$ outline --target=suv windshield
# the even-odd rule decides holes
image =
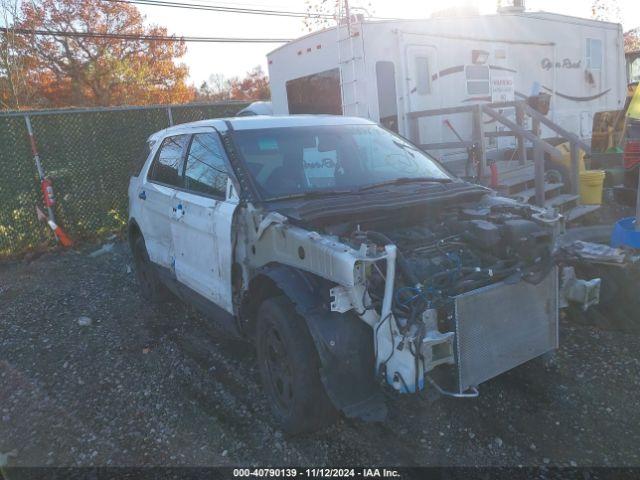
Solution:
[[[373,189],[378,183],[381,187],[389,184],[433,181],[437,182],[450,181],[451,177],[430,157],[400,137],[374,125],[333,125],[331,126],[291,127],[249,130],[237,130],[233,133],[236,144],[263,197],[267,199],[313,194],[326,194],[352,192],[367,187]]]

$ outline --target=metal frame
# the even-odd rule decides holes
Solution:
[[[19,117],[27,115],[32,116],[37,116],[59,114],[69,114],[86,113],[107,112],[120,111],[143,110],[166,109],[170,119],[171,117],[171,110],[175,108],[196,107],[228,106],[239,105],[244,105],[249,102],[237,100],[231,100],[220,102],[197,102],[184,104],[180,104],[136,106],[110,107],[69,108],[32,110],[0,112],[0,118],[11,117]]]

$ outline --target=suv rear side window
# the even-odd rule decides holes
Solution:
[[[185,175],[185,188],[191,191],[216,196],[225,197],[228,174],[223,158],[222,147],[216,135],[207,133],[193,135],[186,162]]]
[[[148,176],[149,180],[172,186],[182,187],[183,181],[180,170],[182,163],[182,159],[188,136],[186,135],[180,135],[165,138],[151,167]]]

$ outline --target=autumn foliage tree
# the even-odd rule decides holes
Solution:
[[[263,71],[261,67],[257,66],[252,70],[242,79],[235,78],[230,81],[231,87],[230,98],[236,100],[265,100],[270,98],[270,94],[269,81],[267,76]]]
[[[126,3],[97,0],[31,0],[22,3],[21,15],[12,26],[15,30],[45,30],[53,35],[18,35],[19,41],[14,45],[18,58],[26,59],[22,73],[37,93],[29,106],[34,107],[134,105],[161,103],[182,103],[193,99],[196,91],[187,84],[188,70],[185,65],[176,63],[186,52],[185,42],[165,40],[148,40],[137,38],[142,35],[167,36],[166,28],[155,26],[145,26],[143,17],[135,6]],[[56,32],[77,33],[90,32],[107,35],[98,37],[55,35]],[[126,39],[110,38],[110,34],[134,36]]]
[[[640,27],[633,29],[628,31],[624,33],[624,44],[625,52],[635,52],[640,51]]]
[[[269,79],[260,66],[256,66],[255,68],[248,72],[244,78],[235,77],[227,79],[220,74],[212,75],[209,80],[202,83],[197,92],[197,100],[215,101],[226,100],[268,100],[270,96]]]

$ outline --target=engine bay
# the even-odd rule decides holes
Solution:
[[[396,309],[404,310],[419,299],[426,309],[445,306],[452,297],[514,276],[534,283],[540,275],[546,275],[552,263],[553,232],[551,228],[536,221],[532,211],[525,206],[497,205],[489,207],[455,207],[444,211],[436,217],[426,218],[421,222],[408,225],[377,226],[375,230],[356,227],[345,241],[357,249],[364,243],[370,248],[381,249],[386,244],[395,244],[398,249],[398,267],[400,275],[394,297]],[[384,284],[384,269],[374,269],[370,280],[369,291],[373,298],[379,298]]]
[[[514,285],[522,283],[536,285],[546,279],[555,267],[553,255],[554,230],[559,218],[542,218],[539,211],[524,205],[498,202],[487,204],[471,204],[455,205],[433,213],[404,211],[394,219],[359,224],[349,229],[341,226],[340,240],[355,249],[377,256],[391,247],[395,249],[395,269],[388,271],[389,263],[384,260],[367,265],[364,310],[375,310],[381,320],[374,327],[378,370],[399,392],[415,392],[424,388],[424,380],[435,381],[425,374],[439,365],[457,365],[453,343],[457,330],[456,303],[460,297],[493,284]],[[459,390],[454,396],[476,396],[477,392],[465,393]],[[389,300],[389,278],[392,285],[392,294]]]

